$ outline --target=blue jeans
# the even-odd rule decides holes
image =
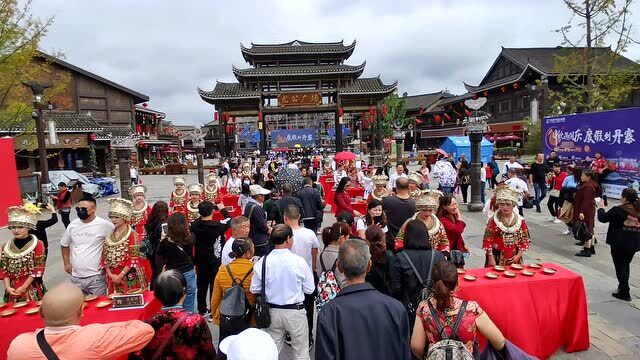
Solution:
[[[481,201],[484,205],[486,199],[485,198],[485,187],[486,181],[481,181],[480,184]]]
[[[183,304],[183,308],[191,313],[195,313],[196,284],[196,274],[194,269],[189,271],[182,274],[186,277],[187,285],[187,290],[185,298]]]
[[[547,187],[545,183],[541,183],[535,182],[534,183],[535,201],[537,210],[538,209],[540,209],[540,204],[542,201],[546,196],[547,191]]]
[[[453,195],[454,187],[441,187],[441,191],[442,191],[444,195]]]

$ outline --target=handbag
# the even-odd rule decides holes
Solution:
[[[460,268],[464,267],[465,263],[464,254],[462,251],[458,250],[451,250],[450,253],[450,257],[449,261],[457,267]]]
[[[550,197],[554,197],[558,198],[560,195],[560,190],[553,189],[549,191],[549,195]]]
[[[535,203],[535,199],[533,196],[529,196],[525,198],[524,197],[522,207],[526,209],[530,209],[534,207]]]
[[[593,234],[591,234],[585,222],[583,221],[576,221],[573,226],[572,231],[575,239],[582,242],[585,242],[592,238]]]
[[[265,287],[266,275],[266,259],[268,255],[265,255],[262,259],[262,272],[261,287],[261,291],[257,298],[255,302],[255,315],[257,328],[269,328],[271,324],[269,309],[266,299],[266,291]]]
[[[160,356],[168,344],[173,338],[173,336],[178,327],[184,322],[188,316],[188,314],[183,314],[174,324],[170,330],[169,334],[168,335],[163,342],[156,350],[152,358],[152,360],[156,360],[160,358]]]

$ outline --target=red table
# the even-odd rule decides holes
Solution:
[[[364,187],[349,187],[351,188],[347,188],[346,191],[349,195],[349,196],[353,198],[358,197],[364,197],[364,191],[365,191]]]
[[[506,338],[526,352],[541,359],[550,358],[563,344],[566,352],[572,352],[586,350],[590,347],[588,321],[587,304],[584,285],[581,276],[553,263],[546,263],[542,266],[558,270],[554,275],[548,275],[539,270],[526,267],[526,269],[535,272],[534,276],[525,276],[514,270],[518,275],[514,278],[507,278],[502,274],[491,269],[470,269],[465,273],[477,276],[477,281],[467,281],[460,274],[458,296],[463,299],[476,301],[489,316]],[[501,275],[497,280],[488,279],[483,276],[490,271]],[[487,343],[482,337],[481,344]]]
[[[237,207],[238,205],[239,195],[229,194],[227,194],[221,197],[222,200],[222,203],[226,206],[232,206]]]
[[[364,201],[355,201],[357,202],[352,202],[351,204],[354,209],[364,216],[366,214],[367,208],[367,203]]]
[[[101,308],[97,308],[96,304],[102,300],[106,299],[106,297],[101,297],[92,301],[87,302],[81,322],[81,326],[94,323],[109,323],[133,320],[145,320],[149,318],[159,311],[162,306],[159,301],[155,299],[152,291],[146,291],[144,294],[146,305],[144,308],[123,310],[109,310],[111,307]],[[20,334],[33,331],[44,327],[43,319],[37,314],[29,315],[24,314],[24,311],[35,306],[35,302],[22,308],[17,309],[16,313],[7,317],[0,317],[0,329],[2,329],[2,336],[0,336],[0,360],[7,359],[7,350],[12,340]],[[7,304],[2,310],[10,308],[13,304]]]

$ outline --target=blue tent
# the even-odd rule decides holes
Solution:
[[[450,154],[453,154],[456,161],[463,154],[465,154],[468,161],[471,161],[471,155],[470,142],[468,136],[448,136],[441,145],[440,148]],[[481,144],[481,161],[486,165],[493,153],[493,144],[483,137]]]

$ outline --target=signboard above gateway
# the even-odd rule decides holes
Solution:
[[[319,106],[322,102],[322,96],[320,92],[307,92],[303,93],[284,93],[278,95],[278,105],[282,107],[303,106]]]

